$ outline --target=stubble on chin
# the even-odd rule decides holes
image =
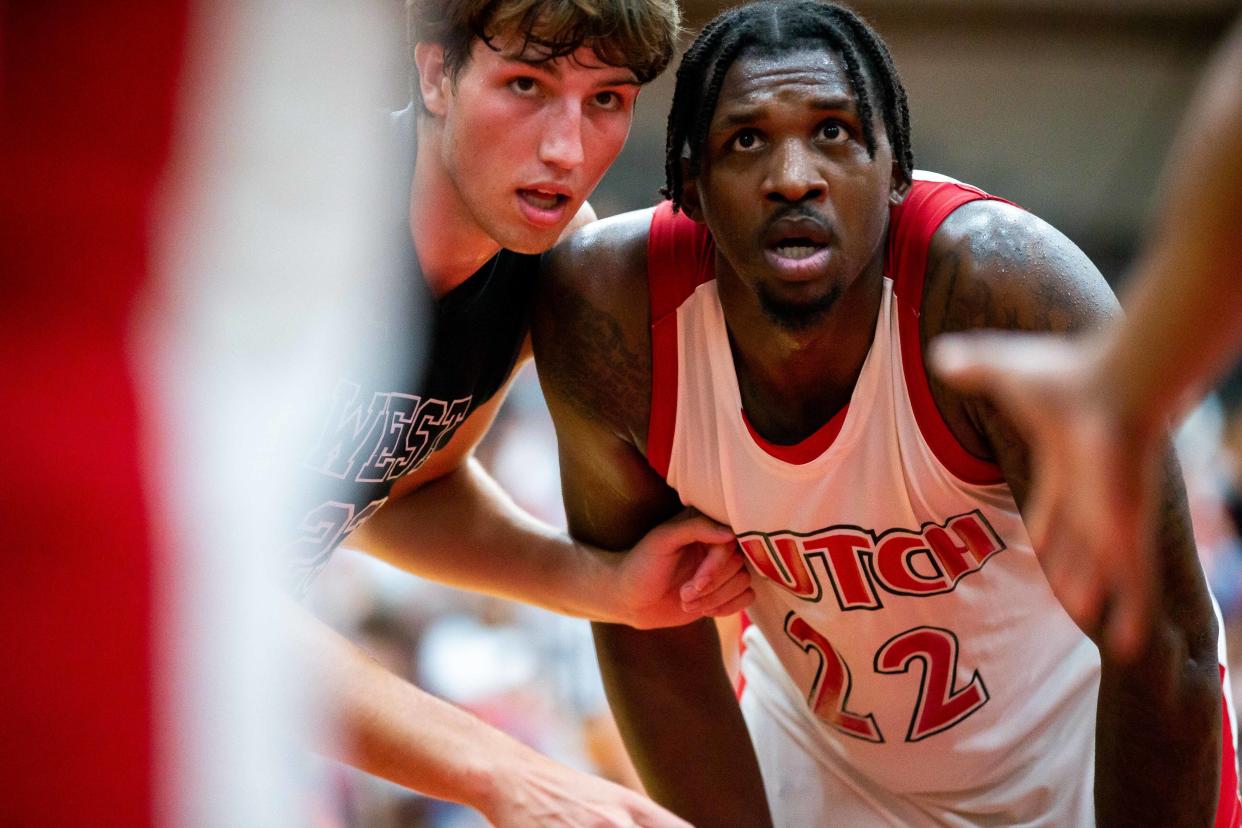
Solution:
[[[834,285],[822,295],[808,300],[788,300],[775,295],[766,285],[761,283],[757,287],[757,295],[761,309],[766,318],[784,330],[791,332],[799,332],[808,330],[822,320],[836,303],[842,292],[839,285]]]

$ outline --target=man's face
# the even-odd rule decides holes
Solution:
[[[512,41],[494,40],[499,52],[476,40],[468,61],[445,92],[442,161],[465,206],[480,228],[505,248],[535,254],[551,247],[615,158],[627,137],[639,88],[632,70],[606,65],[586,46],[567,57],[543,63],[525,61]]]
[[[753,291],[767,316],[785,328],[800,329],[815,324],[866,268],[880,266],[890,197],[896,186],[891,149],[880,122],[874,124],[877,147],[873,158],[868,154],[857,104],[841,59],[824,48],[801,48],[773,56],[740,56],[727,71],[706,140],[701,173],[687,188],[691,204],[696,200],[722,254],[747,290]]]

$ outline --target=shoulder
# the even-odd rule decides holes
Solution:
[[[584,201],[578,211],[562,233],[558,241],[563,241],[579,230],[598,220],[598,217],[589,201]]]
[[[578,265],[589,264],[593,270],[589,279],[583,280],[584,286],[599,284],[601,276],[608,282],[618,279],[632,279],[637,268],[645,271],[647,239],[655,208],[648,208],[592,221],[579,227],[560,241],[546,256],[545,269],[549,276],[570,279],[576,274],[581,275]]]
[[[647,283],[647,239],[653,212],[649,209],[596,221],[564,240],[544,257],[533,332],[534,355],[550,405],[567,405],[588,416],[607,419],[612,427],[644,440],[650,381],[650,343]]]
[[[1073,242],[1047,222],[1020,208],[997,200],[977,200],[957,208],[939,225],[929,244],[919,326],[922,351],[938,334],[987,329],[1068,333],[1084,331],[1102,325],[1118,313],[1117,301],[1100,272]],[[1025,450],[1017,434],[986,399],[954,390],[929,372],[928,385],[940,413],[959,443],[973,455],[1000,463],[1012,487],[1024,488]]]
[[[1053,226],[1021,208],[997,200],[979,200],[966,203],[949,215],[935,232],[929,245],[923,306],[925,332],[929,337],[939,333],[982,328],[1036,331],[1075,332],[1098,325],[1117,313],[1117,302],[1101,273],[1075,244]]]

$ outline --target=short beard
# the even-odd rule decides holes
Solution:
[[[757,287],[757,294],[762,311],[768,319],[787,331],[798,332],[807,330],[823,319],[841,295],[840,285],[834,285],[823,295],[809,301],[794,302],[774,296],[762,282]]]

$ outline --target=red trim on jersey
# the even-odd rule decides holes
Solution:
[[[648,285],[650,308],[652,351],[652,389],[647,441],[647,460],[662,477],[667,477],[675,429],[678,382],[678,360],[677,309],[699,285],[714,278],[714,246],[705,226],[690,219],[681,213],[674,213],[670,202],[662,202],[653,213],[648,242]]]
[[[926,374],[920,338],[919,321],[929,243],[934,233],[949,214],[964,204],[981,199],[1004,201],[968,185],[951,182],[916,181],[904,201],[891,209],[886,268],[894,282],[904,375],[915,418],[924,437],[939,461],[954,475],[967,483],[983,485],[1003,482],[1003,475],[995,464],[976,457],[963,448],[943,419],[932,395]]]
[[[1239,828],[1242,824],[1242,800],[1239,796],[1237,756],[1229,716],[1228,689],[1225,684],[1226,672],[1226,665],[1219,665],[1219,669],[1222,686],[1222,759],[1220,792],[1214,828]]]
[[[814,460],[823,454],[834,442],[844,423],[849,407],[848,402],[826,423],[813,433],[796,444],[788,445],[776,444],[765,439],[755,428],[742,409],[742,418],[749,433],[756,444],[771,456],[789,464],[803,465]]]
[[[676,314],[672,313],[651,325],[652,357],[652,379],[651,408],[648,427],[647,446],[647,458],[650,465],[663,478],[667,478],[671,456],[675,428],[678,380],[678,331]]]
[[[735,689],[735,694],[739,703],[746,688],[746,679],[745,674],[742,668],[742,659],[745,653],[746,648],[744,636],[746,631],[752,623],[747,612],[743,609],[740,613],[740,627],[738,639],[738,672],[737,685]]]

